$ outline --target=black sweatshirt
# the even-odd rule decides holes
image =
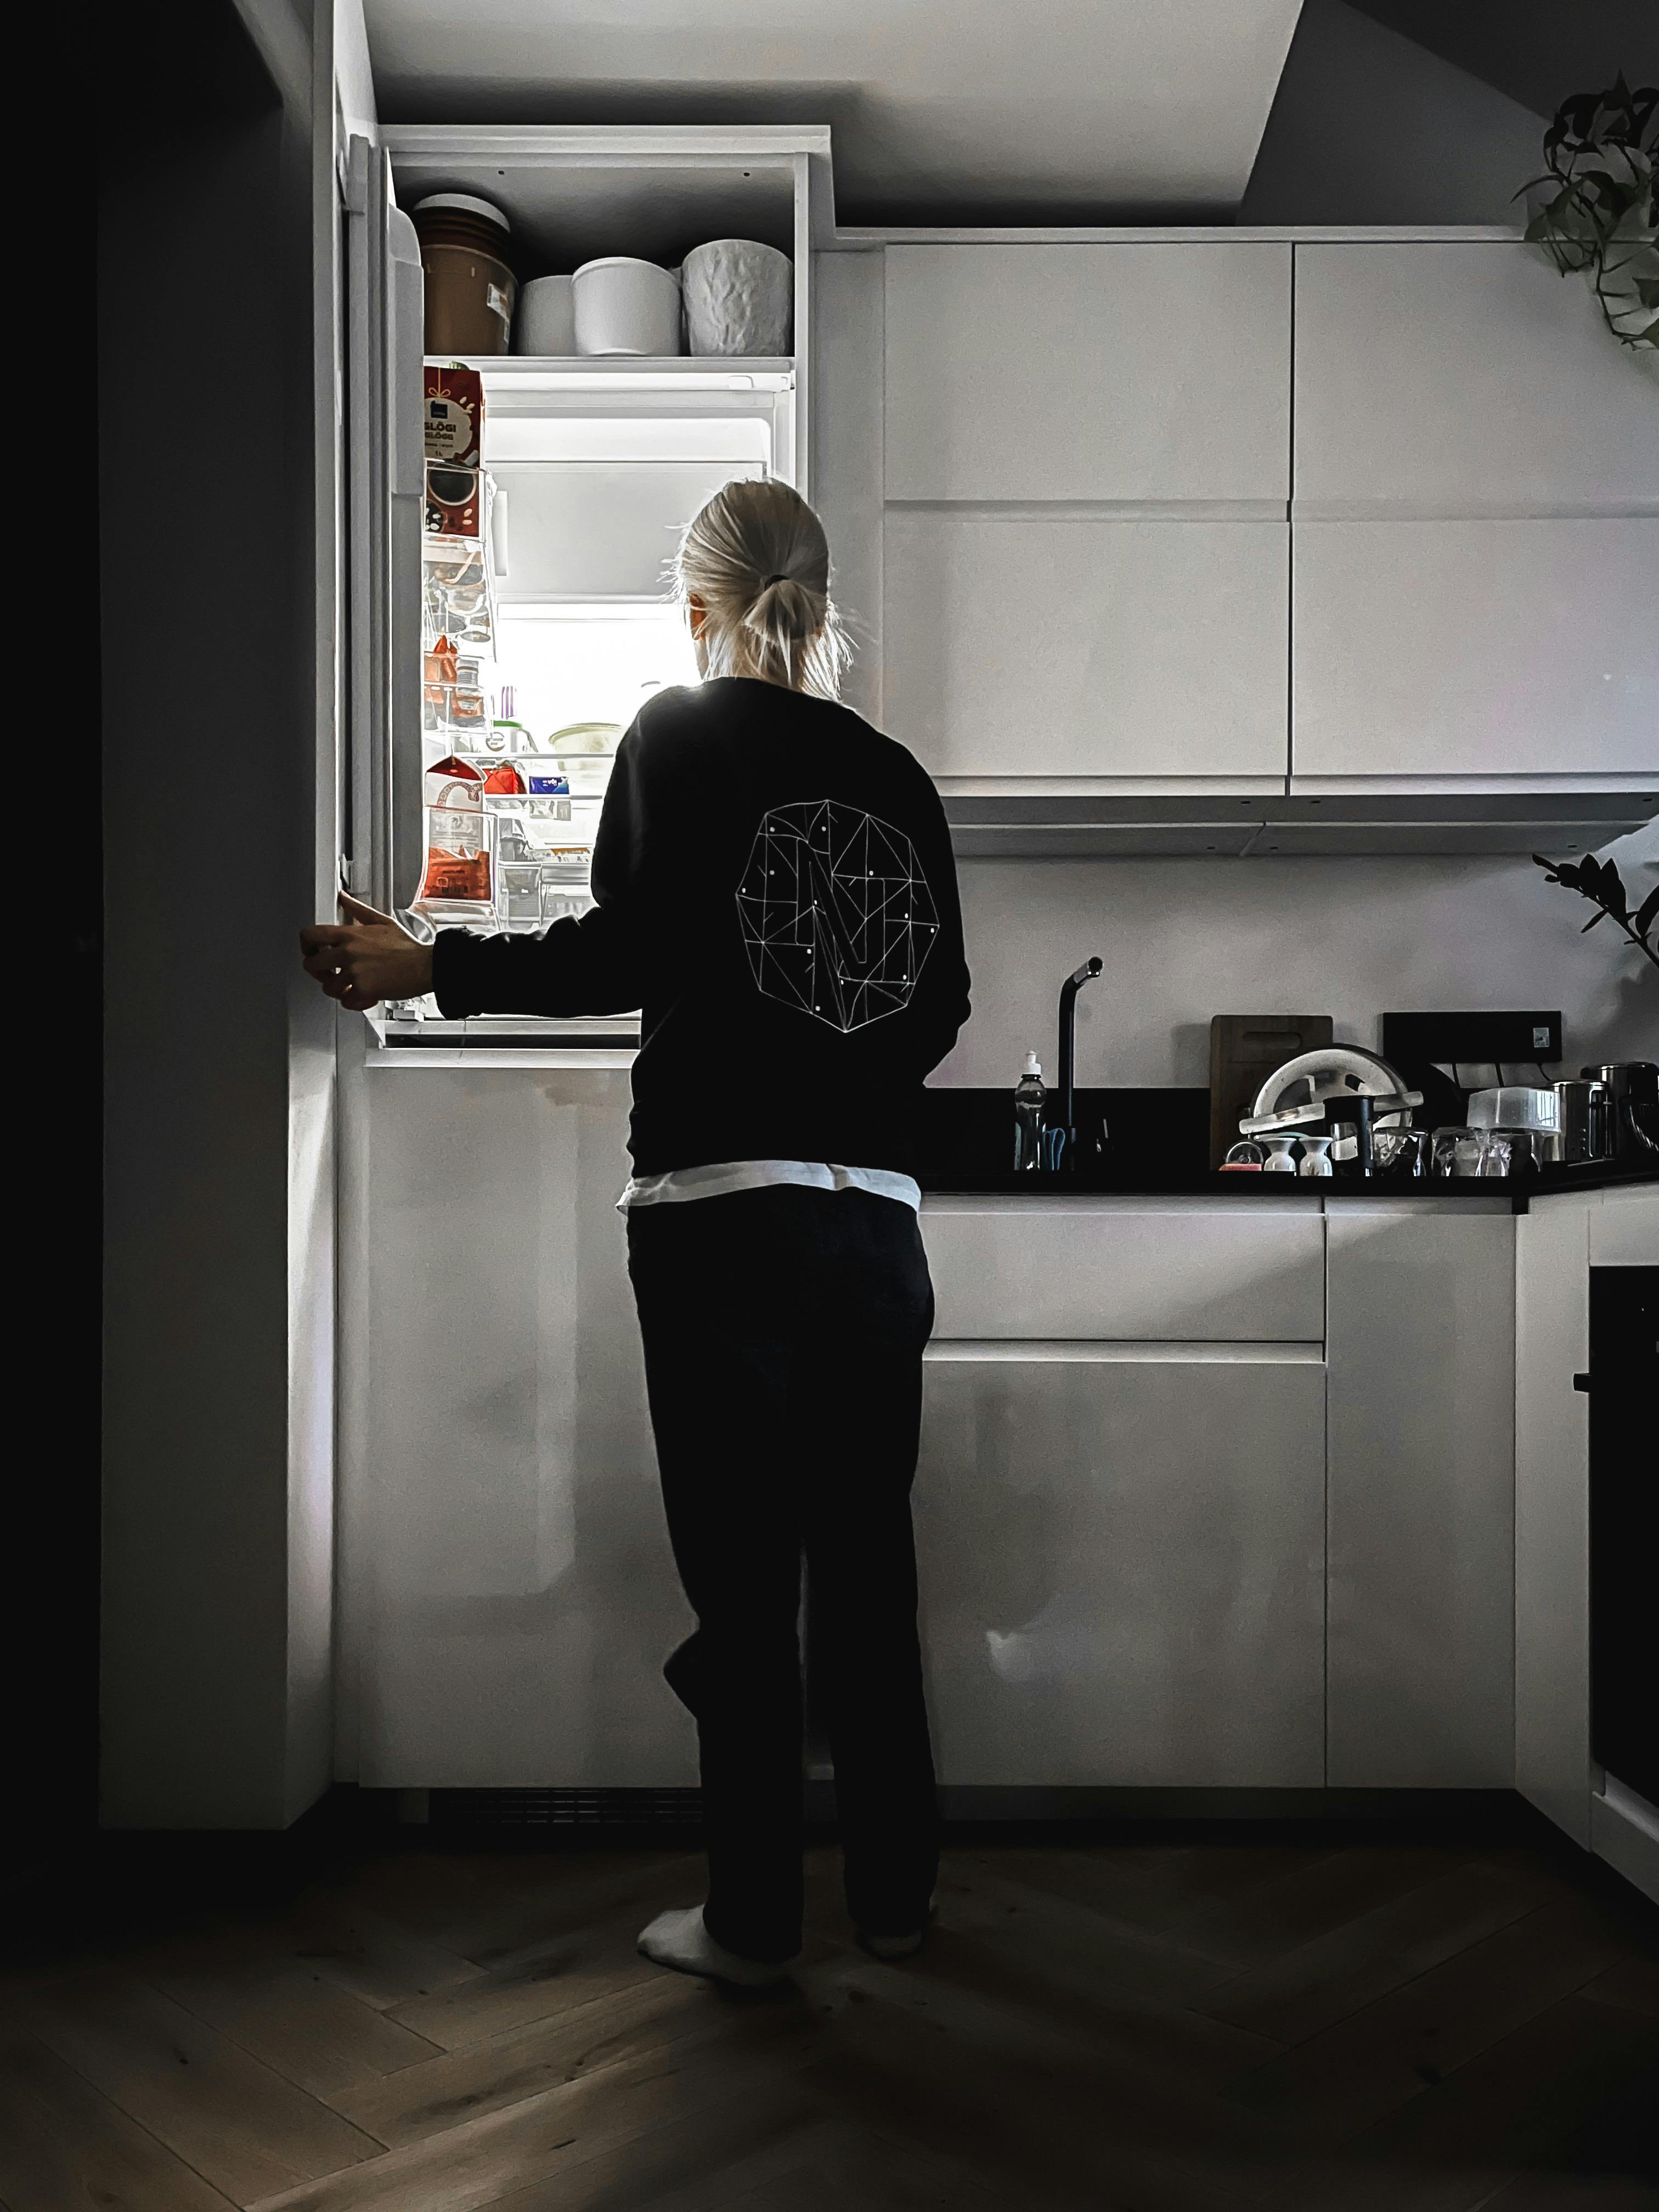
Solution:
[[[923,1080],[949,1051],[970,1009],[954,860],[939,799],[911,753],[844,707],[755,679],[724,678],[657,695],[620,742],[594,845],[592,911],[532,936],[441,932],[434,945],[434,992],[447,1018],[487,1012],[572,1016],[642,1011],[642,1044],[634,1066],[630,1149],[638,1174],[760,1158],[909,1170]]]

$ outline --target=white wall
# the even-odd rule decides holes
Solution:
[[[1337,0],[1306,0],[1238,214],[1248,223],[1522,223],[1526,216],[1513,194],[1541,168],[1542,118],[1499,91]]]
[[[1590,906],[1545,878],[1526,857],[1484,859],[1097,860],[1080,862],[966,861],[959,870],[975,1013],[936,1084],[1012,1085],[1023,1049],[1034,1045],[1051,1073],[1058,983],[1087,954],[1100,954],[1105,970],[1078,999],[1078,1080],[1091,1086],[1206,1085],[1211,1017],[1216,1013],[1330,1012],[1340,1039],[1377,1048],[1383,1010],[1561,1008],[1569,1067],[1606,1058],[1659,1058],[1659,974],[1606,922],[1581,935]],[[1612,848],[1636,903],[1659,875],[1659,830],[1653,827]]]
[[[333,1559],[334,1013],[297,970],[296,931],[332,901],[335,592],[318,546],[332,544],[331,449],[316,457],[310,33],[284,0],[203,0],[179,52],[135,51],[118,127],[101,134],[99,286],[100,325],[123,336],[100,356],[100,528],[106,949],[100,1819],[112,1827],[283,1827],[316,1798],[329,1781]],[[191,504],[157,517],[145,448],[131,423],[172,404],[176,333],[199,315],[204,267],[226,271],[192,362]],[[212,763],[215,805],[232,828],[218,843],[155,763],[179,753]],[[191,611],[191,682],[179,691],[153,680],[157,606]]]
[[[1122,220],[1123,210],[1194,210],[1226,219],[1247,178],[1295,21],[1298,0],[1194,0],[1155,7],[1142,0],[1048,0],[1015,16],[1000,0],[724,0],[718,7],[690,8],[681,0],[586,0],[576,8],[521,0],[369,0],[369,36],[382,112],[388,119],[639,124],[805,121],[833,126],[837,208],[846,222],[1027,222]]]

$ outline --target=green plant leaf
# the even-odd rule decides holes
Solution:
[[[1634,926],[1639,936],[1645,937],[1659,915],[1659,885],[1656,885],[1639,908],[1634,918]]]

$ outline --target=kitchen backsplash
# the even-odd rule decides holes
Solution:
[[[1105,969],[1078,1001],[1078,1079],[1113,1086],[1206,1085],[1213,1012],[1328,1012],[1339,1038],[1378,1049],[1382,1011],[1445,1007],[1560,1007],[1568,1064],[1659,1055],[1659,974],[1606,924],[1583,936],[1589,906],[1546,881],[1526,857],[1473,858],[963,861],[960,872],[968,954],[974,975],[975,1017],[935,1084],[1012,1086],[1024,1048],[1034,1046],[1052,1080],[1056,996],[1062,976],[1088,954],[1101,954]],[[1637,899],[1652,886],[1659,863],[1659,824],[1609,847]]]

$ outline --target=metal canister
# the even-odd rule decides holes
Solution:
[[[1608,1158],[1613,1152],[1610,1093],[1607,1083],[1593,1079],[1557,1082],[1553,1086],[1559,1102],[1561,1158],[1568,1164]]]

